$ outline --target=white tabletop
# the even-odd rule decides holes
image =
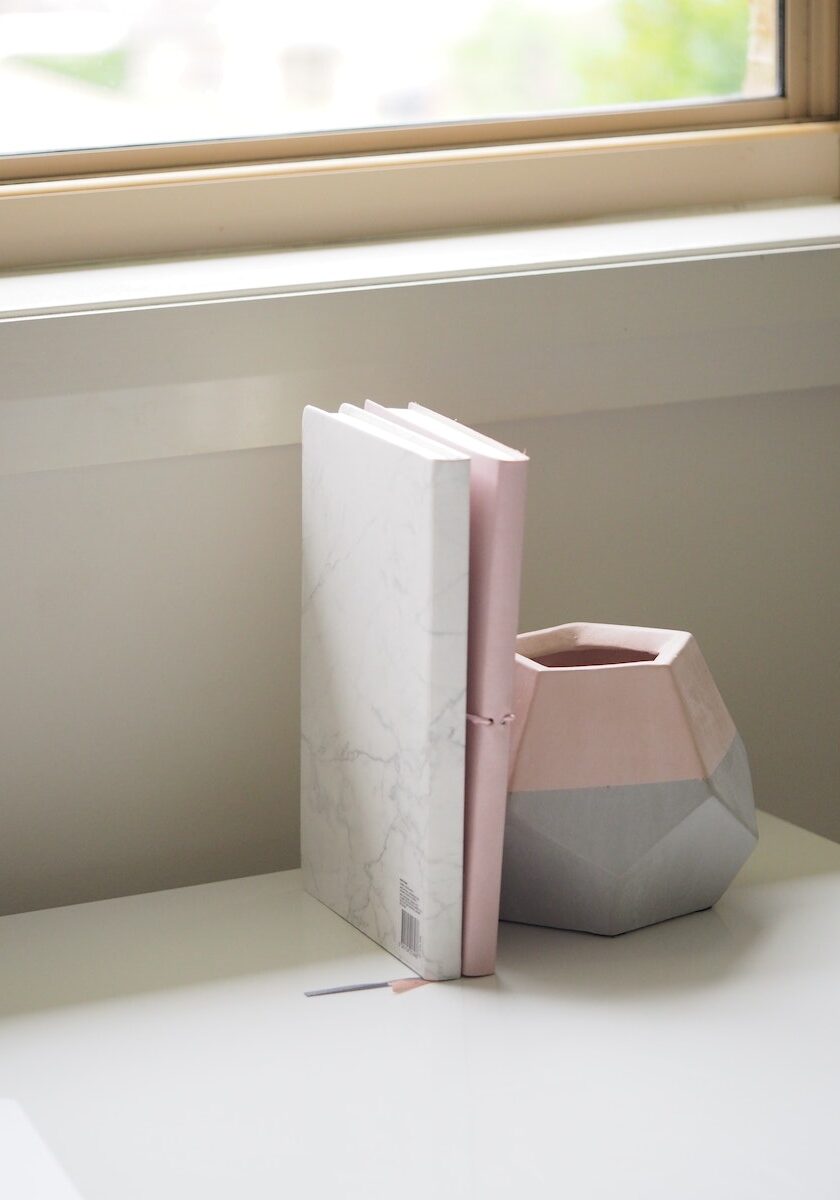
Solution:
[[[297,871],[0,918],[0,1094],[16,1100],[85,1200],[276,1200],[280,1197],[438,1200],[546,1195],[581,1200],[836,1200],[840,1193],[840,847],[763,815],[760,848],[716,909],[614,939],[503,925],[496,977],[429,985],[401,995],[385,989],[306,999],[304,989],[406,976],[406,969],[302,891]]]

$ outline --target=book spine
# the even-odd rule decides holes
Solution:
[[[432,486],[428,613],[428,751],[427,780],[429,801],[423,907],[420,927],[422,938],[422,974],[427,978],[452,978],[460,976],[463,885],[463,853],[467,656],[469,508],[469,464],[466,460],[434,463]]]

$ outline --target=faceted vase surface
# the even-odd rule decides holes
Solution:
[[[746,752],[694,638],[686,632],[611,625],[569,624],[521,635],[517,641],[514,731],[504,849],[501,907],[502,920],[614,935],[709,907],[717,901],[757,844],[754,800]]]

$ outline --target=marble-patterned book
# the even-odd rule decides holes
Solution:
[[[306,889],[426,979],[454,978],[461,974],[461,951],[469,540],[469,459],[463,454],[357,410],[332,414],[308,407],[303,419],[301,786],[302,858]]]

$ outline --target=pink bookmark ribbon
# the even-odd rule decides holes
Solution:
[[[311,997],[338,994],[348,992],[381,989],[389,987],[396,994],[410,991],[435,981],[427,980],[417,977],[410,977],[388,981],[344,985],[328,988],[305,991],[304,996]]]

